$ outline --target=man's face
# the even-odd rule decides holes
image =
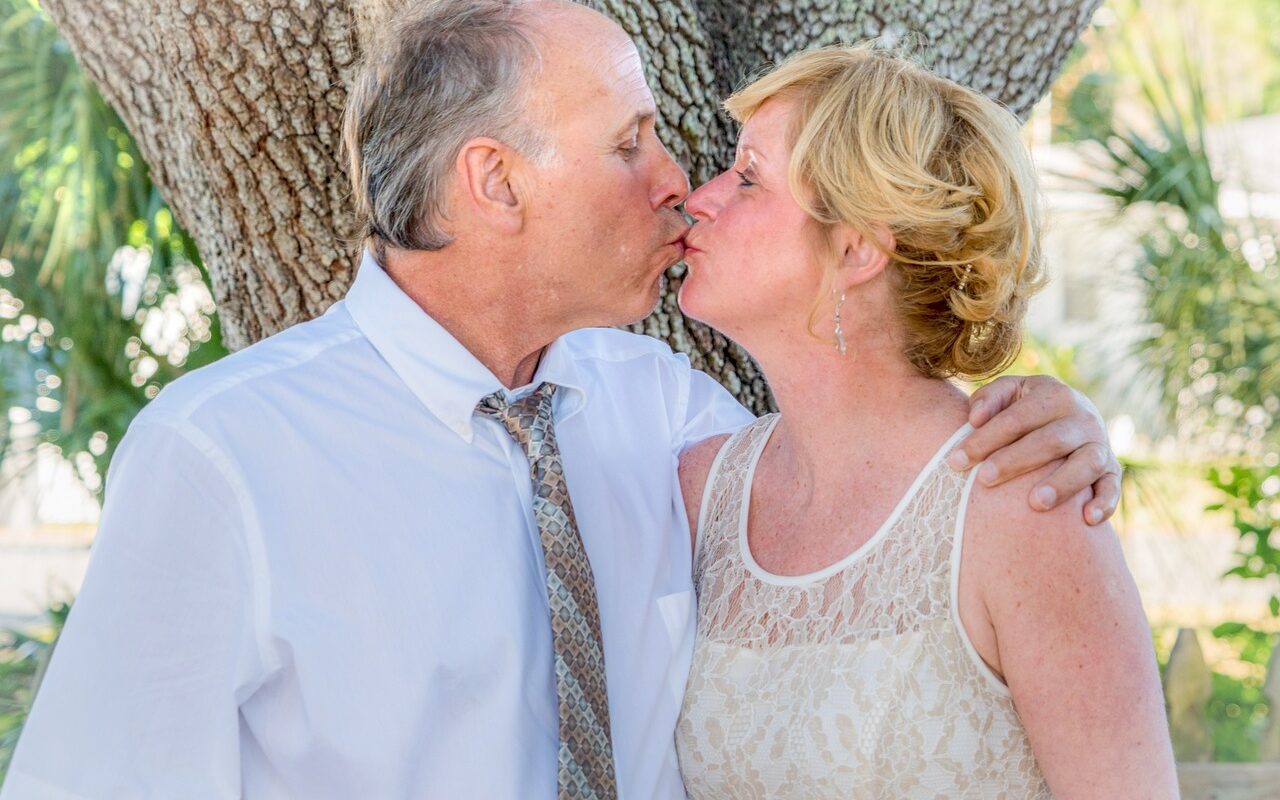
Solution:
[[[646,83],[638,52],[624,32],[601,15],[572,6],[540,18],[543,70],[533,89],[533,103],[544,117],[553,155],[543,164],[533,166],[526,229],[530,246],[538,251],[531,262],[548,300],[572,327],[615,325],[636,321],[651,312],[660,295],[662,273],[683,257],[682,235],[687,226],[676,207],[688,193],[688,179],[656,136],[654,99]]]

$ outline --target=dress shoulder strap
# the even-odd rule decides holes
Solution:
[[[710,539],[717,540],[734,531],[743,494],[747,490],[748,480],[758,459],[759,451],[767,441],[779,418],[777,412],[763,416],[738,430],[724,442],[712,463],[705,484],[700,506],[694,557],[695,571]]]

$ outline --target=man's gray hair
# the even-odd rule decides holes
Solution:
[[[424,3],[409,1],[389,19],[367,55],[347,99],[343,135],[361,237],[381,256],[386,246],[414,250],[438,250],[453,241],[444,226],[446,192],[457,155],[468,140],[482,135],[498,139],[535,161],[544,158],[547,144],[529,105],[530,86],[540,66],[538,50],[520,13],[521,0],[440,0]]]

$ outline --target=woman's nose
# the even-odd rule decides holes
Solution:
[[[700,221],[707,221],[713,219],[716,205],[713,201],[713,186],[715,179],[697,188],[689,195],[684,204],[685,213]]]

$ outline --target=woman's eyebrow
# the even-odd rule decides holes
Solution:
[[[749,164],[753,165],[757,162],[767,162],[767,159],[756,150],[749,145],[742,145],[740,144],[738,148],[738,159],[745,155],[747,156]]]

